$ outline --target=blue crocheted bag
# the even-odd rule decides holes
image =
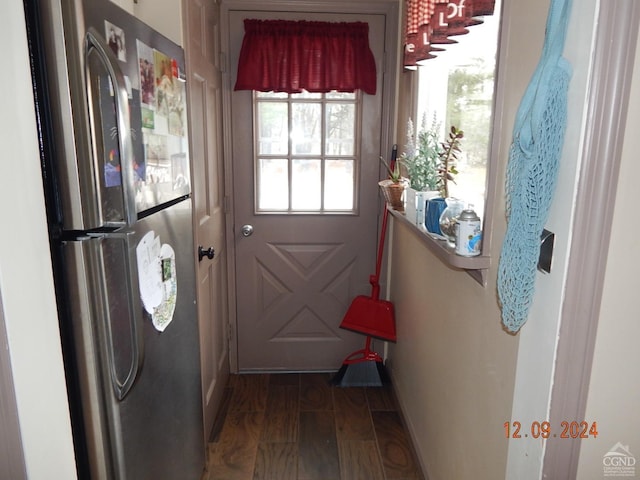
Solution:
[[[562,56],[571,4],[571,0],[552,0],[547,20],[545,41],[541,58],[522,99],[516,116],[506,178],[506,196],[507,228],[501,253],[498,272],[498,294],[502,311],[502,322],[509,331],[517,332],[526,321],[533,300],[537,266],[540,248],[540,237],[547,219],[554,191],[566,124],[567,92],[571,74],[571,66]]]

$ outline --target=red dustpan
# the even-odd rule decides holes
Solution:
[[[371,296],[361,295],[354,298],[341,323],[340,327],[389,341],[396,341],[396,335],[394,307],[391,302],[379,299],[380,286],[379,281],[388,217],[388,211],[385,205],[382,223],[375,274],[370,276],[369,282],[372,286]]]

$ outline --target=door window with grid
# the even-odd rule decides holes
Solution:
[[[312,214],[335,213],[355,213],[357,206],[356,198],[358,171],[358,129],[360,106],[360,94],[332,92],[326,93],[304,93],[294,94],[266,92],[254,92],[255,146],[255,213],[303,213]]]

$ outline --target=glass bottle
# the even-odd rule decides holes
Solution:
[[[464,202],[453,197],[445,198],[445,201],[447,206],[440,216],[439,223],[442,234],[447,240],[448,244],[452,247],[455,247],[456,233],[456,222],[458,217],[464,209]]]

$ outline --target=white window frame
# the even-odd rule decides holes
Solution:
[[[428,249],[444,263],[452,267],[464,270],[480,284],[486,286],[490,266],[492,262],[490,257],[493,229],[493,213],[498,187],[497,183],[498,159],[500,144],[500,135],[493,134],[502,128],[502,114],[504,102],[504,89],[500,87],[503,80],[499,74],[499,66],[504,60],[506,53],[500,46],[500,31],[503,21],[502,10],[503,2],[497,0],[493,17],[497,22],[499,30],[496,45],[496,66],[494,76],[494,92],[493,96],[489,148],[487,153],[484,201],[482,205],[475,205],[483,214],[482,228],[483,232],[482,251],[480,256],[472,257],[463,257],[455,254],[454,249],[446,245],[444,241],[433,238],[423,227],[419,227],[408,221],[403,215],[391,210],[394,217],[409,224],[411,229]],[[399,117],[399,126],[400,138],[406,139],[406,124],[407,118],[411,118],[417,130],[422,119],[418,118],[419,89],[418,73],[414,70],[405,72],[407,76],[406,91],[400,93],[404,96],[405,118]],[[444,50],[436,55],[446,55],[451,45],[444,45]],[[449,125],[445,125],[445,118],[439,118],[443,125],[443,129],[448,131]],[[475,29],[482,28],[482,24],[469,27]],[[434,94],[446,96],[446,91]],[[400,115],[404,111],[400,107]],[[424,63],[433,61],[429,59]],[[431,119],[427,118],[428,124]]]
[[[361,153],[361,130],[363,101],[361,91],[355,91],[353,99],[341,98],[327,98],[327,94],[317,94],[321,97],[306,98],[294,95],[281,93],[273,97],[262,97],[260,92],[254,91],[252,96],[254,129],[254,160],[254,206],[255,214],[275,214],[294,215],[298,214],[317,215],[337,214],[342,215],[357,215],[359,208],[359,189]],[[288,125],[289,129],[287,153],[277,154],[260,154],[259,102],[274,102],[287,103]],[[293,122],[292,107],[296,103],[321,103],[321,123],[320,154],[293,154],[292,135]],[[354,125],[353,152],[349,155],[329,155],[326,151],[326,107],[333,103],[346,103],[354,105]],[[292,165],[294,161],[300,159],[321,160],[320,209],[297,209],[292,207]],[[288,208],[260,208],[260,162],[264,159],[286,160],[288,165]],[[353,160],[353,171],[352,204],[350,209],[335,209],[325,208],[325,163],[332,160]]]

